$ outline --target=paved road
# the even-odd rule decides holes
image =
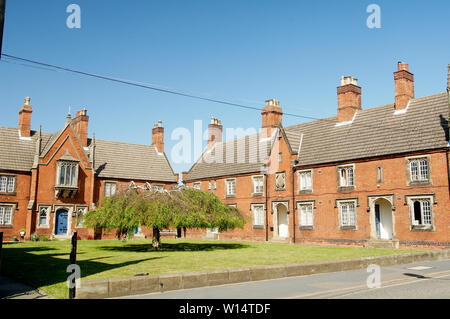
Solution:
[[[158,299],[271,299],[331,298],[372,299],[381,298],[394,299],[439,298],[450,299],[450,260],[443,260],[385,267],[380,267],[380,274],[381,284],[379,288],[367,288],[367,279],[373,272],[368,273],[366,269],[313,275],[243,283],[211,287],[181,290],[126,297],[121,298]]]

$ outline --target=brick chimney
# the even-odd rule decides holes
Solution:
[[[152,145],[156,147],[158,151],[158,152],[163,153],[164,151],[164,129],[162,126],[162,121],[158,121],[158,123],[154,125],[154,127],[152,130]]]
[[[277,128],[280,122],[281,124],[282,122],[282,117],[283,113],[281,108],[279,105],[279,101],[275,99],[270,99],[265,101],[266,103],[265,107],[262,110],[262,127],[263,129],[267,129],[269,130],[268,134],[271,134],[272,130]]]
[[[414,75],[409,72],[409,68],[408,64],[402,62],[398,62],[398,71],[394,72],[395,88],[395,110],[402,110],[406,108],[408,104],[409,100],[414,98]]]
[[[76,113],[76,117],[72,120],[72,125],[80,140],[84,148],[85,147],[87,146],[88,134],[88,126],[89,116],[87,115],[87,111],[85,107],[84,109],[79,111]]]
[[[361,99],[361,88],[357,84],[357,79],[350,76],[341,76],[341,86],[337,87],[338,103],[338,107],[337,114],[338,122],[346,122],[352,120],[357,110],[362,110]]]
[[[26,97],[24,105],[21,108],[19,112],[19,122],[18,127],[20,134],[21,137],[30,137],[31,123],[31,119],[32,107],[30,104],[30,97]]]
[[[222,135],[223,127],[220,120],[213,117],[211,117],[211,121],[208,127],[208,143],[207,147],[210,148],[217,142],[222,142]]]

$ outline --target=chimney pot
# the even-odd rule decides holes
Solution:
[[[221,142],[222,140],[222,134],[223,128],[219,119],[212,117],[211,122],[208,127],[208,145],[207,143],[208,148],[212,147],[216,142]]]
[[[282,117],[283,113],[281,108],[279,105],[279,101],[276,99],[270,99],[265,101],[265,106],[262,110],[262,128],[264,129],[268,129],[267,135],[271,134],[273,129],[276,129],[281,122],[282,124]]]
[[[154,125],[154,127],[152,130],[152,145],[156,147],[159,153],[164,153],[164,129],[162,125],[162,121],[158,121],[158,123]]]

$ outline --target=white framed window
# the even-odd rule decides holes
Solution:
[[[164,186],[162,185],[152,185],[152,189],[155,191],[162,192],[164,190]]]
[[[81,228],[85,227],[83,225],[82,218],[87,211],[88,209],[88,207],[82,206],[76,208],[76,226],[77,228]]]
[[[340,216],[340,223],[341,227],[355,227],[356,225],[356,202],[354,201],[342,201],[338,203],[339,212]]]
[[[43,206],[39,205],[38,208],[38,227],[40,228],[44,228],[49,227],[49,222],[51,206]]]
[[[313,213],[314,203],[312,202],[302,202],[304,203],[299,203],[297,204],[297,208],[299,216],[299,225],[301,226],[305,226],[310,227],[308,226],[313,226]]]
[[[354,166],[352,165],[353,166],[348,166],[338,167],[339,181],[339,186],[342,187],[350,187],[354,186]]]
[[[237,208],[237,204],[227,204],[227,206]]]
[[[0,193],[13,193],[15,190],[15,182],[16,176],[8,175],[0,175]]]
[[[409,162],[410,175],[411,181],[428,181],[429,179],[429,167],[427,158],[420,158],[418,159],[411,159]]]
[[[6,205],[0,204],[0,225],[12,225],[13,217],[13,215],[14,205]]]
[[[253,190],[253,194],[263,194],[264,190],[264,176],[262,175],[258,175],[260,176],[252,176]]]
[[[275,173],[275,189],[278,190],[284,190],[286,186],[286,183],[285,172]]]
[[[229,196],[235,196],[236,190],[236,179],[227,179],[226,182],[226,195]]]
[[[406,196],[407,202],[409,206],[410,210],[411,222],[412,228],[429,228],[429,229],[433,228],[433,211],[434,195],[419,195],[415,196]]]
[[[73,187],[77,187],[78,185],[78,162],[68,161],[59,161],[58,163],[57,174],[57,183],[56,181],[57,186]]]
[[[109,197],[115,195],[117,188],[117,183],[113,182],[105,182],[104,195],[105,197]]]
[[[252,204],[251,208],[253,213],[253,226],[260,227],[258,228],[263,228],[264,226],[264,204]]]
[[[216,181],[209,181],[208,185],[208,189],[211,190],[215,190],[216,188]]]
[[[201,182],[194,182],[192,187],[195,189],[200,190],[201,188]]]
[[[311,191],[312,189],[312,170],[307,170],[305,171],[299,171],[298,174],[299,191]]]

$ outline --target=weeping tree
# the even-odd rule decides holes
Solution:
[[[139,192],[132,190],[120,192],[110,197],[103,198],[98,208],[85,214],[82,223],[88,227],[107,229],[116,229],[119,238],[125,234],[133,232],[136,227],[143,226],[153,229],[152,245],[157,250],[160,246],[160,229],[167,228],[171,226],[178,228],[217,228],[221,231],[237,228],[243,228],[245,221],[243,214],[234,207],[230,207],[221,202],[219,198],[213,194],[195,189],[186,188],[170,191],[149,191]]]

